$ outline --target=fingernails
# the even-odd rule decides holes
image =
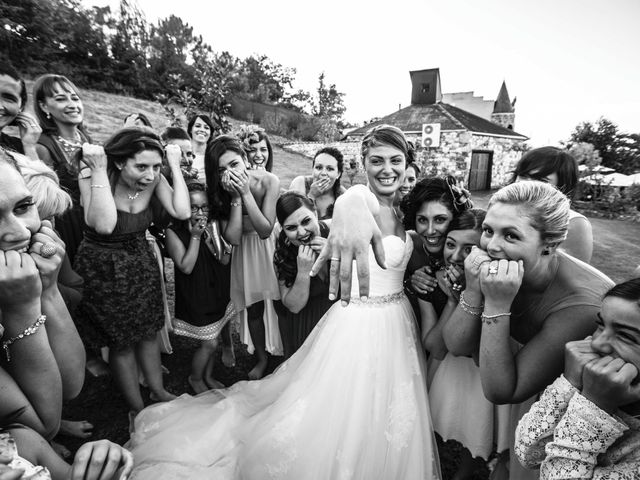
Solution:
[[[329,296],[329,300],[333,301],[334,300],[336,299],[336,295],[332,293],[330,293]]]
[[[360,298],[363,302],[368,300],[368,297],[366,295],[362,295]]]
[[[341,305],[342,307],[346,307],[348,306],[348,302],[344,300],[341,301]]]

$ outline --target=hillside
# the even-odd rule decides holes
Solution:
[[[132,113],[142,113],[147,116],[156,131],[160,132],[170,123],[162,106],[157,102],[87,89],[80,89],[81,96],[85,111],[85,125],[93,141],[97,143],[102,143],[114,132],[123,126],[123,119]],[[285,137],[269,134],[274,150],[274,167],[273,172],[281,179],[281,187],[287,189],[294,177],[301,175],[309,175],[311,171],[311,159],[303,155],[287,151],[280,147],[284,144],[295,141]],[[31,94],[33,89],[33,80],[26,81],[29,98],[27,110],[33,112],[33,99]],[[228,118],[232,126],[232,131],[238,130],[240,125],[249,123],[244,121]],[[354,183],[366,183],[364,173],[359,173]],[[185,117],[184,122],[185,128],[187,121]],[[10,132],[8,128],[7,133],[16,134]]]

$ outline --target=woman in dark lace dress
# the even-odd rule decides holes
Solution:
[[[142,370],[150,388],[152,400],[168,400],[174,397],[163,388],[159,349],[156,337],[164,322],[160,275],[156,261],[145,237],[145,231],[152,221],[151,202],[158,201],[174,219],[187,219],[190,215],[189,195],[180,170],[180,147],[172,145],[166,146],[167,160],[173,174],[174,184],[172,188],[160,172],[164,151],[158,136],[149,129],[131,128],[120,130],[106,142],[104,148],[87,144],[83,146],[79,183],[87,228],[76,257],[76,271],[85,279],[85,295],[79,307],[79,327],[86,330],[84,338],[95,346],[109,346],[109,362],[115,379],[130,407],[136,413],[144,407],[138,383],[138,367]]]

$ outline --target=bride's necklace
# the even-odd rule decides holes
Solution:
[[[130,200],[134,200],[138,198],[140,194],[140,191],[138,191],[133,195],[127,193],[127,198]]]

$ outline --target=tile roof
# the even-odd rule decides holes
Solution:
[[[371,127],[383,124],[388,124],[398,127],[404,132],[421,132],[423,123],[441,123],[441,131],[464,130],[476,133],[508,137],[515,137],[525,140],[529,138],[525,136],[500,126],[471,113],[451,105],[440,102],[429,105],[411,105],[406,107],[369,124],[352,131],[347,135],[352,136],[364,135]]]

